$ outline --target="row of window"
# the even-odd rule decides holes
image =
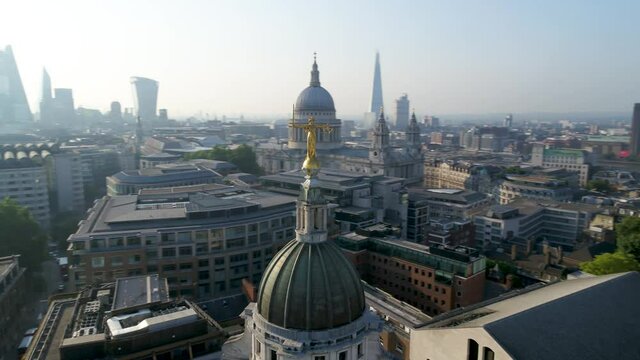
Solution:
[[[163,244],[186,242],[208,242],[210,238],[214,242],[211,247],[219,245],[215,242],[227,238],[227,248],[242,247],[246,239],[250,243],[258,243],[258,233],[257,235],[258,223],[245,226],[244,225],[225,229],[217,229],[181,232],[162,233],[159,239],[158,235],[148,235],[144,236],[146,246],[158,245],[158,239]],[[89,241],[90,248],[94,250],[107,248],[120,247],[137,247],[141,246],[141,236],[135,235],[129,236],[121,236],[105,238],[94,238]],[[261,241],[270,241],[271,233],[266,231],[271,228],[277,228],[281,226],[293,226],[294,223],[292,215],[281,219],[275,219],[271,221],[271,227],[267,221],[261,223],[260,228],[262,232],[260,235]],[[280,232],[275,232],[277,240],[288,239],[293,237],[294,233],[293,229],[289,228]],[[74,249],[78,250],[82,250],[86,247],[85,242],[77,240],[74,244]]]

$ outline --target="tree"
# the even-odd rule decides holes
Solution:
[[[526,173],[527,172],[518,166],[512,166],[505,168],[505,170],[504,170],[506,174],[512,174],[521,175]]]
[[[594,190],[600,192],[609,192],[614,190],[612,185],[606,180],[598,179],[593,179],[595,180],[590,180],[587,184],[587,189],[592,190]]]
[[[618,251],[620,252],[608,253],[597,255],[593,261],[587,262],[580,264],[580,268],[584,271],[596,275],[603,275],[631,271],[640,271],[640,263],[630,254]]]
[[[68,236],[76,231],[78,227],[78,222],[82,219],[83,215],[81,213],[71,212],[67,212],[65,213],[59,213],[52,219],[52,223],[50,233],[51,237],[58,245],[59,249],[65,249],[67,246],[67,240]]]
[[[618,249],[623,252],[632,255],[635,259],[640,261],[640,218],[631,216],[627,216],[615,227],[617,245]]]
[[[199,151],[185,155],[185,159],[206,159],[224,161],[230,162],[236,165],[240,171],[252,174],[258,176],[263,175],[264,171],[257,163],[256,155],[252,148],[244,144],[232,150],[219,146],[217,146],[210,150]]]
[[[21,255],[21,264],[30,269],[35,270],[39,269],[41,264],[46,258],[46,238],[44,234],[37,223],[26,208],[19,205],[13,200],[9,198],[6,198],[0,202],[0,234],[2,234],[0,240],[0,256],[5,256],[17,254]]]

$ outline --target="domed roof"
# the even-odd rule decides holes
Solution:
[[[320,330],[334,328],[347,324],[359,318],[365,309],[364,291],[358,274],[353,266],[334,243],[326,241],[317,243],[311,243],[292,240],[277,254],[265,270],[258,294],[258,311],[269,323],[289,329],[309,330]]]
[[[320,86],[309,86],[301,92],[296,101],[296,110],[303,111],[335,111],[334,102],[329,92]]]
[[[327,90],[320,86],[319,73],[317,64],[314,58],[314,63],[312,67],[310,86],[303,90],[298,97],[296,103],[296,110],[303,111],[335,111],[334,102],[331,95]]]

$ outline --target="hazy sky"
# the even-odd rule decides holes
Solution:
[[[308,84],[313,51],[317,51],[322,85],[332,93],[340,117],[357,117],[369,107],[375,51],[381,52],[383,92],[386,108],[394,109],[394,100],[405,91],[418,114],[509,112],[631,111],[633,102],[640,102],[640,1],[535,0],[421,1],[194,1],[127,0],[123,1],[4,0],[1,5],[0,46],[12,45],[33,112],[37,110],[43,65],[49,71],[54,87],[71,87],[77,105],[106,110],[113,99],[132,107],[131,89],[128,80],[132,75],[149,77],[160,81],[159,106],[175,117],[199,113],[253,116],[257,114],[287,115],[299,92]]]

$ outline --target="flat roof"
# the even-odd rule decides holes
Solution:
[[[183,189],[173,188],[165,188],[145,191],[139,195],[124,195],[106,196],[99,200],[95,204],[87,213],[87,217],[80,222],[78,230],[72,237],[93,233],[150,230],[170,227],[193,226],[223,222],[231,224],[235,221],[242,221],[249,217],[265,216],[269,211],[282,211],[282,206],[290,206],[292,210],[295,206],[296,197],[268,191],[256,190],[247,190],[229,186],[195,187],[191,186]],[[233,218],[222,215],[196,219],[188,217],[190,213],[224,211],[245,208],[257,208],[258,211],[236,214]]]
[[[112,310],[116,310],[124,308],[128,308],[151,303],[167,300],[169,299],[166,280],[160,278],[158,274],[152,274],[154,275],[128,277],[126,278],[118,278],[116,281],[114,297],[112,306]]]

